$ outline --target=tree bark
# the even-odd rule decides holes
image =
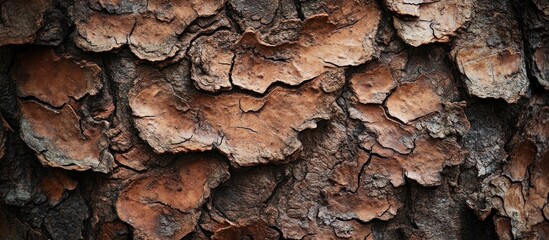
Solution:
[[[470,239],[549,239],[549,2],[541,0],[283,0],[125,1],[89,0],[0,0],[0,239]]]

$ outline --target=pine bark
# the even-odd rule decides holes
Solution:
[[[549,2],[542,0],[207,0],[199,1],[91,0],[0,0],[0,239],[444,239],[549,239]]]

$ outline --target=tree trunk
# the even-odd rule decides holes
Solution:
[[[0,0],[0,239],[538,239],[549,239],[549,2],[542,0],[290,0],[118,1],[96,0]]]

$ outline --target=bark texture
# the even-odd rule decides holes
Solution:
[[[549,239],[549,2],[542,0],[155,0],[0,0],[0,239],[339,239]]]

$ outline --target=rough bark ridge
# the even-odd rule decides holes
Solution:
[[[549,2],[542,0],[198,0],[184,1],[172,0],[0,0],[0,239],[424,239],[549,239]]]

